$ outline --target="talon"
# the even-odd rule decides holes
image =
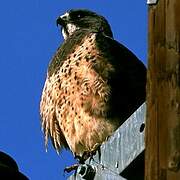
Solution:
[[[85,151],[82,156],[82,158],[85,162],[91,155],[91,152],[89,151]]]
[[[82,157],[78,155],[76,155],[75,154],[74,159],[78,160],[79,164],[84,164],[86,159],[85,160],[83,155]]]
[[[81,156],[75,154],[74,159],[80,160],[81,158]]]
[[[69,173],[74,170],[76,171],[79,165],[80,164],[75,164],[71,166],[65,168],[64,171],[65,172]]]

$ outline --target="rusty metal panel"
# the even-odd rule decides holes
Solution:
[[[78,170],[77,171],[76,180],[80,180],[84,178],[87,179],[94,173],[94,179],[97,180],[111,179],[112,180],[125,180],[125,178],[121,177],[120,174],[124,169],[128,167],[133,160],[140,154],[142,153],[145,148],[144,137],[145,117],[146,107],[145,103],[136,110],[117,130],[109,139],[108,141],[103,144],[102,145],[100,150],[101,154],[100,159],[99,158],[99,154],[97,153],[94,158],[94,159],[89,162],[89,160],[86,161],[86,165],[79,166]],[[74,178],[76,177],[72,176],[68,179],[71,180],[76,179]]]

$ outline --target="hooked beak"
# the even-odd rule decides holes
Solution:
[[[56,21],[56,25],[58,26],[59,25],[64,26],[65,24],[65,20],[64,20],[60,17],[58,17]]]
[[[66,26],[68,20],[69,14],[67,13],[63,14],[65,15],[59,16],[56,20],[56,24],[57,26],[60,25],[64,27],[65,26]]]

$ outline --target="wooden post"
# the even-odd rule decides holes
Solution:
[[[147,120],[146,135],[145,180],[180,180],[180,0],[159,0],[158,5],[150,5],[148,10],[149,12],[149,47],[148,60],[147,105]]]

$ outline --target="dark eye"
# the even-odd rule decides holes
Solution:
[[[80,18],[84,17],[84,14],[82,13],[77,13],[76,16],[76,18],[80,19]]]
[[[83,16],[81,14],[77,14],[77,18],[81,18]]]
[[[71,18],[75,19],[79,19],[85,16],[85,14],[81,11],[72,11],[70,14]]]

